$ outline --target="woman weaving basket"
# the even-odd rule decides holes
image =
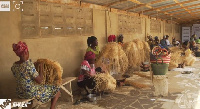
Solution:
[[[81,67],[80,76],[79,74],[77,85],[80,87],[85,89],[87,93],[88,94],[89,94],[88,89],[87,91],[86,87],[90,89],[94,89],[95,85],[96,85],[94,79],[95,74],[96,76],[95,65],[95,54],[93,52],[89,51],[87,52],[85,53],[87,54],[85,54],[83,62],[81,63]],[[100,68],[100,72],[104,72],[101,70]],[[94,90],[93,91],[94,93]]]
[[[59,88],[58,86],[50,85],[40,85],[41,82],[42,84],[43,76],[43,69],[42,65],[38,65],[40,66],[40,68],[39,72],[37,72],[34,65],[30,59],[29,58],[29,53],[28,48],[25,42],[21,42],[21,41],[17,43],[19,44],[13,44],[13,50],[20,59],[19,61],[15,62],[11,68],[12,71],[15,78],[16,78],[17,84],[17,93],[19,98],[29,99],[34,98],[43,103],[44,103],[50,100],[51,98],[51,105],[50,109],[55,109],[55,105],[57,101],[60,94]],[[39,84],[34,84],[37,83]]]

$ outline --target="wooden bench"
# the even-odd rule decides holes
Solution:
[[[61,88],[62,89],[68,94],[71,96],[72,103],[73,101],[73,97],[72,93],[71,82],[77,79],[75,78],[77,77],[67,77],[62,80],[62,85],[60,86]],[[69,88],[71,88],[69,90],[64,87],[64,85],[66,85],[69,84]]]
[[[71,84],[72,81],[76,80],[76,77],[67,77],[63,79],[62,80],[62,85],[60,86],[61,88],[62,89],[68,94],[71,96],[71,99],[73,103],[73,98]],[[25,99],[15,98],[17,99],[12,99],[11,102],[29,102],[33,100],[34,100],[34,98],[30,99]],[[66,85],[69,84],[69,88],[71,89],[66,89],[64,86]],[[22,109],[22,107],[18,107],[18,109]],[[11,108],[13,108],[12,106]]]

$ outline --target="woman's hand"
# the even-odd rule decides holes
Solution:
[[[38,71],[39,75],[34,79],[38,84],[41,84],[43,79],[43,72],[44,68],[43,70],[44,66],[44,63],[40,63],[42,64],[39,64],[39,73]]]
[[[39,73],[39,74],[43,74],[44,68],[44,63],[40,63],[42,64],[39,64],[39,70],[40,68]]]

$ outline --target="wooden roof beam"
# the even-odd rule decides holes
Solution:
[[[195,16],[190,12],[192,11],[190,11],[186,8],[184,7],[182,3],[180,3],[180,6],[184,8],[182,9],[186,9],[184,10],[187,11],[190,15]],[[180,2],[176,0],[172,0],[176,3],[178,3]]]
[[[130,1],[137,4],[144,4],[136,0],[128,0],[126,1]]]
[[[104,5],[104,6],[108,7],[114,5],[122,3],[128,1],[126,0],[119,0],[121,1],[117,1]]]
[[[185,12],[189,12],[188,13],[192,11],[198,9],[200,9],[200,8],[194,8],[196,9],[192,9],[185,11],[187,10],[182,11],[178,11],[178,12],[171,13],[172,15],[181,13]],[[192,13],[190,13],[190,14],[191,14]]]
[[[148,10],[143,11],[143,13],[152,11],[156,10],[160,10],[165,8],[172,7],[177,5],[184,4],[196,1],[199,1],[197,0],[188,0],[190,1],[186,1],[174,4],[163,6],[157,8],[153,8]],[[140,11],[139,13],[141,13]]]
[[[126,11],[129,10],[137,8],[144,6],[151,9],[153,8],[149,5],[154,4],[162,2],[167,1],[169,0],[155,0],[157,1],[153,1],[149,3],[145,4],[141,3],[143,4],[141,4],[133,7],[122,9]]]
[[[171,9],[166,11],[161,11],[164,12],[168,12],[178,10],[182,9],[185,7],[180,7],[180,8]],[[200,5],[200,3],[192,5],[189,6],[185,6],[186,9],[187,8],[192,7]],[[151,13],[153,14],[149,14],[149,16],[156,14],[158,13]]]

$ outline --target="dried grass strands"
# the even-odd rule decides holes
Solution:
[[[132,80],[126,79],[124,83],[128,85],[130,85],[134,87],[139,89],[144,88],[148,88],[149,86],[148,85],[136,82],[135,82]]]
[[[144,61],[146,61],[150,62],[150,47],[148,43],[144,41],[143,40],[144,48]]]
[[[136,46],[138,49],[139,57],[138,57],[140,60],[141,61],[137,64],[138,66],[142,63],[140,62],[144,62],[145,55],[144,52],[144,45],[143,41],[137,40],[139,39],[134,39],[133,42],[135,42]]]
[[[116,86],[116,81],[110,74],[106,73],[98,73],[100,74],[96,74],[94,79],[96,83],[95,90],[100,91],[110,91],[111,92],[115,90]]]
[[[106,69],[107,67],[108,72],[112,72],[110,71],[115,70],[115,72],[121,73],[125,73],[126,69],[127,71],[128,65],[128,59],[126,55],[121,46],[122,45],[118,45],[120,44],[113,42],[109,42],[111,43],[106,44],[102,50],[98,60],[97,59],[96,66],[100,66],[105,63],[102,60],[108,59],[109,61],[110,62],[106,64]]]
[[[184,51],[177,47],[172,47],[170,48],[171,54],[171,60],[169,64],[169,69],[177,68],[178,67],[178,63],[179,64],[185,63],[186,66],[190,66],[195,62],[196,58],[196,57],[193,56],[191,51],[188,49]],[[181,53],[185,53],[185,56],[181,56]]]
[[[151,79],[151,77],[140,73],[138,72],[134,73],[134,74],[139,76],[142,77],[149,79]]]
[[[190,66],[193,65],[196,59],[197,58],[193,56],[191,51],[188,49],[185,51],[185,57],[184,61],[186,66]]]
[[[150,48],[148,43],[144,41],[141,41],[137,39],[136,39],[131,42],[129,42],[125,43],[123,47],[124,47],[124,50],[128,58],[129,62],[129,67],[134,68],[132,69],[138,70],[140,66],[140,65],[142,62],[149,61],[150,59]]]
[[[169,64],[169,68],[170,70],[174,68],[177,68],[178,66],[178,64],[180,64],[184,62],[183,56],[181,56],[181,53],[183,53],[183,49],[182,51],[179,47],[172,47],[170,48],[171,54],[171,59]]]
[[[124,44],[124,50],[128,58],[129,62],[129,67],[136,68],[137,68],[140,63],[140,56],[139,51],[137,47],[136,43],[132,42],[128,42]]]
[[[40,68],[39,69],[39,64],[43,64],[42,63],[44,64],[43,69],[44,70],[43,72],[44,76],[43,74],[43,80],[42,84],[47,84],[56,85],[60,86],[62,83],[62,76],[63,70],[59,63],[58,62],[46,59],[39,59],[34,63],[37,71],[39,72]]]

